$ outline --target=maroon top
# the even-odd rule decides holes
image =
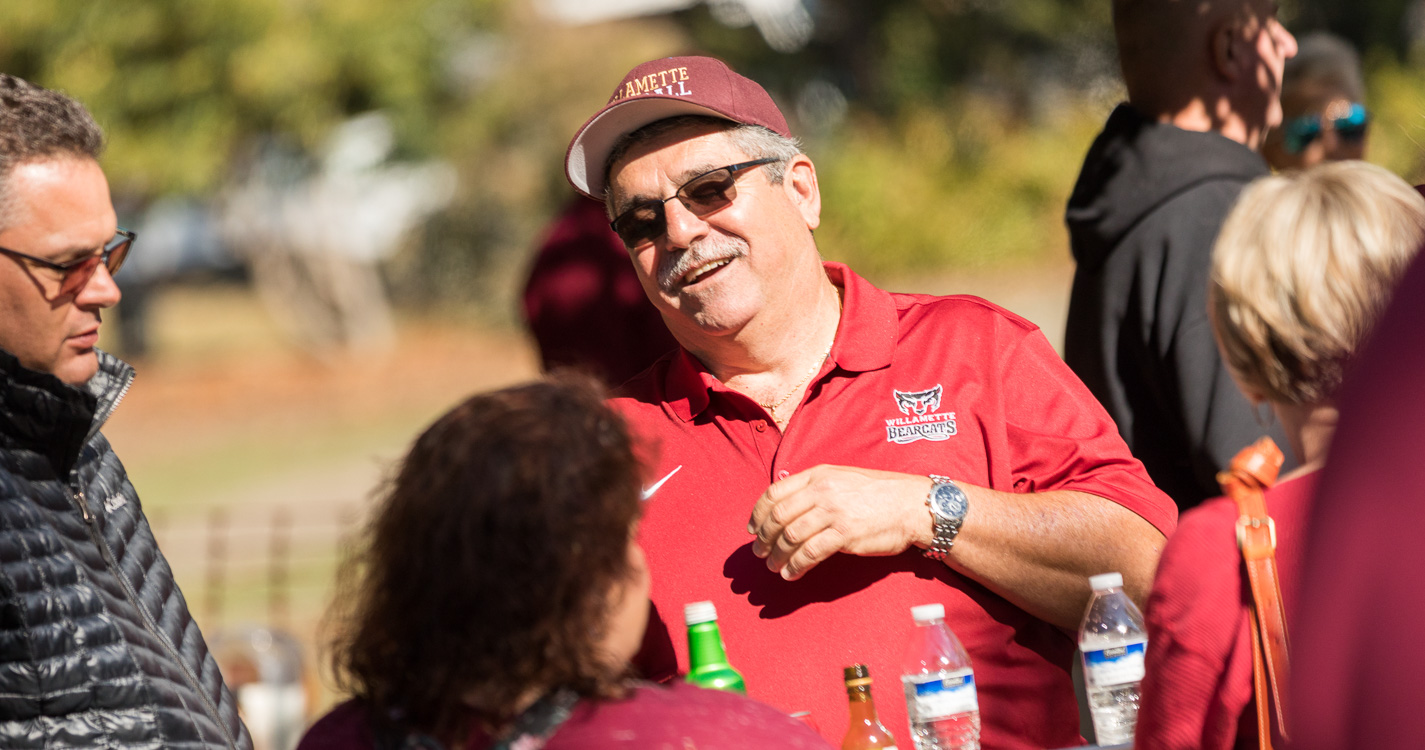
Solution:
[[[1257,744],[1252,681],[1252,653],[1248,620],[1250,590],[1244,585],[1241,556],[1236,541],[1237,504],[1229,498],[1216,498],[1185,513],[1163,552],[1146,609],[1149,644],[1135,742],[1139,750],[1256,748]],[[1293,603],[1301,556],[1305,523],[1320,472],[1313,472],[1277,485],[1266,493],[1267,508],[1277,528],[1277,560],[1285,604]]]
[[[610,385],[617,385],[634,376],[677,345],[658,312],[646,297],[621,241],[609,227],[602,203],[578,197],[559,215],[537,254],[523,296],[523,314],[539,346],[544,368],[575,367],[594,374]]]
[[[1291,624],[1293,669],[1292,731],[1295,750],[1425,748],[1425,726],[1420,705],[1425,689],[1425,559],[1425,379],[1425,255],[1421,255],[1406,274],[1358,362],[1345,378],[1338,403],[1341,416],[1311,518],[1307,546],[1313,551],[1303,569],[1300,605]]]
[[[752,747],[779,750],[825,750],[829,746],[803,723],[742,695],[698,688],[679,681],[669,686],[639,685],[624,699],[612,701],[580,701],[571,716],[542,748],[546,750],[629,750],[636,748],[680,750],[729,750]],[[314,724],[303,737],[296,750],[373,750],[374,743],[364,706],[355,700],[338,706]],[[483,750],[494,742],[479,731],[466,746],[466,750]],[[536,750],[528,746],[519,750]]]

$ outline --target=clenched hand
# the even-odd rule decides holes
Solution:
[[[775,482],[757,499],[747,531],[757,536],[752,546],[753,553],[766,559],[768,568],[788,580],[797,580],[813,567],[837,552],[867,556],[887,556],[901,553],[912,545],[927,547],[933,536],[933,524],[925,501],[933,483],[925,476],[841,466],[821,465]]]

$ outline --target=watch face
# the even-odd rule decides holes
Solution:
[[[952,484],[942,483],[935,486],[933,496],[933,503],[936,514],[942,517],[960,519],[965,515],[967,507],[966,495],[960,489]]]

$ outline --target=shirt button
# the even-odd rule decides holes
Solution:
[[[767,423],[763,420],[759,420],[755,422],[755,430],[759,432],[764,432],[767,428]]]
[[[782,470],[778,472],[778,478],[783,479],[787,478],[790,474],[790,472],[786,470]]]

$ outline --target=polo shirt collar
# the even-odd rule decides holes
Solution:
[[[867,372],[891,366],[898,330],[898,318],[894,301],[889,293],[877,288],[843,264],[825,261],[823,265],[830,281],[842,291],[842,311],[830,357],[838,368],[851,372]],[[710,405],[712,390],[729,390],[685,349],[680,348],[670,364],[665,381],[666,402],[682,421],[691,421]]]

